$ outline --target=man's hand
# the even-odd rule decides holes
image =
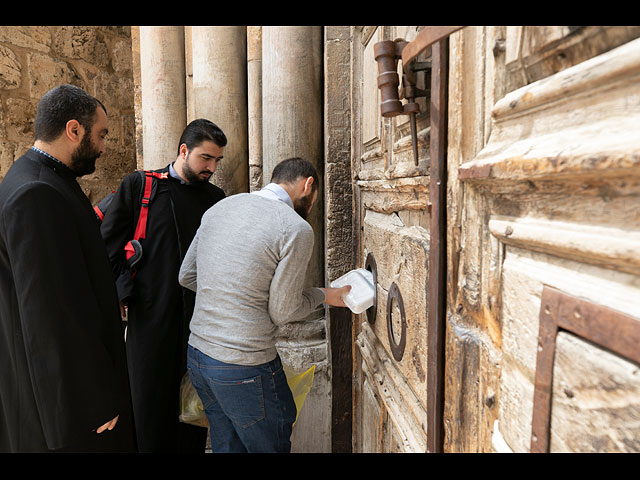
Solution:
[[[337,288],[322,288],[325,294],[325,303],[332,306],[341,307],[346,307],[343,297],[347,295],[351,291],[351,286],[348,285],[343,287]]]
[[[119,416],[119,415],[113,419],[109,422],[106,423],[95,431],[97,432],[95,433],[99,434],[106,430],[113,430],[118,420]]]

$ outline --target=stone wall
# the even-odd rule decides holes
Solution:
[[[106,153],[98,160],[95,173],[80,179],[80,184],[91,201],[95,203],[117,187],[123,176],[136,168],[135,146],[134,89],[131,61],[131,41],[130,26],[0,26],[0,180],[4,176],[14,161],[33,144],[33,124],[39,99],[50,89],[60,84],[69,83],[83,88],[103,102],[108,112],[109,124]]]

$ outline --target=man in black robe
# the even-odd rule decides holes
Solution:
[[[227,140],[223,132],[209,120],[200,119],[192,122],[185,129],[178,144],[178,154],[174,163],[155,171],[167,177],[156,180],[155,192],[148,208],[146,234],[140,242],[143,255],[133,271],[128,267],[124,247],[133,238],[141,208],[140,195],[144,181],[138,171],[124,178],[105,215],[101,229],[116,277],[119,299],[128,310],[126,345],[138,448],[140,452],[187,452],[204,453],[208,429],[179,422],[179,391],[181,379],[186,372],[186,353],[190,322],[195,302],[195,293],[178,285],[178,274],[183,259],[198,228],[204,212],[225,196],[223,190],[208,181],[222,157]]]
[[[100,452],[133,451],[134,445],[124,340],[114,282],[106,250],[92,206],[75,179],[94,171],[96,159],[103,153],[108,123],[105,107],[81,88],[63,84],[48,92],[39,103],[36,117],[34,146],[13,164],[0,185],[0,452]]]

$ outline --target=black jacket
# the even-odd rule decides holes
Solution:
[[[76,177],[65,165],[35,151],[30,150],[14,163],[0,185],[0,451],[22,452],[55,450],[84,451],[129,451],[134,447],[124,341],[115,288],[105,247],[93,209],[77,182]],[[121,415],[115,429],[98,435],[93,431],[116,416]]]

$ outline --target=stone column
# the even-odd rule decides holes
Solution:
[[[225,190],[227,195],[248,191],[247,100],[247,55],[246,51],[247,41],[246,26],[193,26],[191,30],[193,75],[192,83],[193,107],[193,118],[188,119],[206,118],[217,124],[225,133],[228,140],[223,159],[214,175],[213,182]]]
[[[283,159],[294,156],[302,157],[312,162],[316,167],[320,176],[318,201],[308,220],[315,232],[315,243],[306,281],[307,286],[324,286],[323,259],[324,244],[323,139],[323,27],[308,26],[294,27],[262,26],[262,39],[263,179],[264,184],[270,183],[273,167]],[[292,439],[292,450],[298,452],[330,452],[330,424],[331,398],[324,311],[320,310],[304,321],[290,324],[281,330],[277,346],[284,362],[296,370],[308,369],[312,363],[316,365],[314,384],[296,425]]]
[[[263,52],[262,68],[263,96],[263,184],[270,182],[272,169],[283,159],[294,156],[303,157],[315,165],[320,175],[319,196],[309,221],[316,233],[313,259],[311,263],[309,280],[317,287],[324,283],[323,266],[324,209],[323,200],[323,78],[322,71],[323,49],[322,44],[323,36],[321,27],[284,27],[262,26]]]
[[[262,26],[247,26],[247,66],[248,88],[248,141],[249,163],[249,185],[250,191],[262,189],[263,183],[262,160]]]
[[[143,169],[157,169],[163,167],[176,159],[179,139],[186,125],[185,61],[184,46],[184,28],[180,26],[141,26],[139,30],[142,110],[143,148]]]

